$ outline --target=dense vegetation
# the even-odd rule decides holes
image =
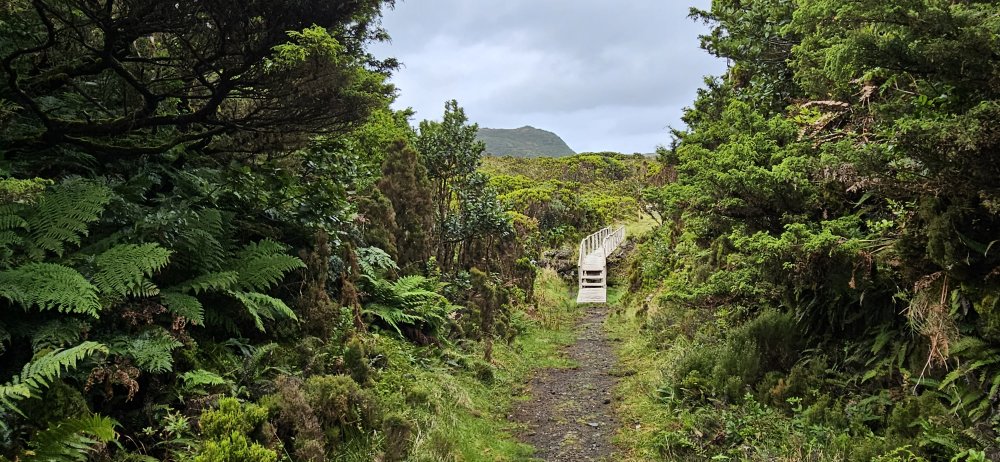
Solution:
[[[603,153],[588,153],[559,158],[534,158],[484,157],[481,170],[490,175],[490,182],[504,208],[516,212],[515,218],[530,222],[530,228],[539,230],[537,235],[543,247],[555,248],[565,244],[574,245],[582,238],[609,223],[658,219],[654,204],[646,199],[643,192],[646,187],[666,184],[669,178],[669,171],[662,168],[658,162],[641,156],[607,152]]]
[[[1000,181],[999,159],[1000,71],[998,64],[1000,22],[996,2],[775,0],[747,2],[715,0],[710,10],[692,12],[714,28],[701,42],[706,50],[731,62],[727,75],[709,80],[684,118],[689,128],[675,133],[676,143],[659,154],[666,168],[676,169],[676,181],[650,191],[666,223],[639,248],[628,282],[633,290],[628,311],[645,331],[647,342],[627,347],[655,360],[635,364],[662,368],[663,375],[646,386],[655,387],[659,404],[632,409],[657,424],[627,435],[643,439],[644,456],[673,460],[735,459],[776,460],[991,460],[1000,459],[1000,279]]]
[[[557,277],[543,273],[536,287],[538,224],[506,207],[479,166],[484,147],[456,101],[447,102],[442,120],[410,124],[411,113],[389,109],[396,91],[386,80],[397,64],[368,54],[366,45],[386,38],[378,17],[392,1],[183,1],[82,2],[17,0],[0,5],[0,396],[0,460],[193,460],[197,461],[442,460],[493,451],[524,456],[531,450],[513,442],[501,415],[514,387],[564,339],[569,311]]]
[[[514,129],[502,129],[480,128],[477,138],[485,143],[487,154],[497,156],[532,157],[560,157],[576,154],[557,134],[529,126]]]
[[[611,221],[653,224],[617,278],[625,295],[611,328],[621,338],[626,374],[620,391],[623,420],[642,423],[621,429],[620,443],[640,460],[1000,460],[1000,129],[1000,18],[994,1],[715,0],[710,10],[692,13],[713,27],[702,47],[732,63],[726,75],[707,80],[670,146],[655,159],[604,152],[538,159],[483,157],[485,146],[455,100],[446,103],[441,119],[411,123],[412,112],[389,109],[397,92],[387,80],[398,63],[369,54],[367,45],[388,38],[378,19],[391,0],[307,1],[158,0],[112,1],[12,0],[0,8],[0,460],[216,461],[427,460],[524,459],[532,450],[513,441],[504,411],[533,368],[559,363],[554,350],[567,342],[575,310],[557,273],[537,268],[545,249],[564,247]]]

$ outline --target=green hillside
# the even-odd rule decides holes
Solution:
[[[486,143],[486,153],[501,156],[508,155],[518,157],[560,157],[576,154],[559,136],[554,133],[529,126],[514,129],[502,129],[480,128],[476,138]]]

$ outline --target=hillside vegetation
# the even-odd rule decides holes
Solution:
[[[576,153],[555,133],[529,126],[514,129],[502,129],[480,128],[476,138],[485,143],[485,152],[490,155],[499,156],[530,157],[559,157],[572,155]]]
[[[616,441],[629,460],[892,461],[1000,461],[1000,29],[996,1],[720,0],[692,15],[713,28],[701,45],[732,64],[725,75],[708,79],[684,117],[687,126],[654,158],[594,152],[555,158],[484,157],[486,146],[456,100],[445,102],[440,120],[411,121],[412,112],[391,109],[397,90],[387,80],[400,63],[370,55],[369,45],[388,38],[379,17],[394,1],[137,0],[129,2],[10,0],[0,6],[0,461],[192,461],[199,462],[528,460],[534,449],[517,441],[509,410],[539,368],[575,366],[560,356],[580,312],[560,275],[538,264],[547,249],[572,247],[581,237],[615,222],[650,227],[613,266],[609,329],[619,341],[618,400],[603,403],[620,413]]]
[[[671,170],[662,168],[660,163],[643,156],[607,152],[603,153],[588,153],[559,158],[485,157],[480,170],[490,176],[490,183],[504,207],[529,220],[532,228],[538,228],[542,246],[557,247],[566,244],[575,245],[580,239],[608,224],[659,219],[655,207],[643,193],[648,187],[665,184],[670,177]]]
[[[693,13],[713,27],[702,46],[733,63],[726,75],[709,80],[684,118],[689,128],[676,134],[675,148],[661,150],[660,161],[677,171],[677,180],[648,192],[658,202],[665,224],[641,244],[623,281],[632,292],[619,320],[630,365],[640,371],[627,385],[628,409],[648,424],[638,430],[625,430],[621,440],[637,446],[636,459],[689,460],[1000,460],[1000,246],[1000,169],[1000,68],[996,67],[1000,26],[995,2],[774,0],[747,2],[715,0],[710,10]]]
[[[484,147],[456,101],[446,102],[441,119],[411,125],[411,112],[390,110],[396,90],[386,80],[398,63],[370,56],[365,47],[388,36],[378,27],[380,11],[393,2],[149,2],[14,1],[0,8],[0,336],[0,461],[181,461],[472,460],[487,452],[510,461],[529,457],[531,449],[513,439],[505,411],[533,370],[553,363],[573,318],[561,280],[535,271],[542,231],[499,199],[489,177],[479,170]]]

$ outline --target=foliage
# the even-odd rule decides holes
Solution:
[[[576,154],[559,136],[554,133],[528,126],[515,129],[497,129],[481,128],[477,134],[477,139],[485,143],[485,152],[494,156],[534,157],[558,157]]]
[[[16,406],[16,402],[37,397],[56,380],[64,374],[77,368],[78,363],[87,358],[98,353],[108,353],[108,348],[101,344],[89,340],[67,349],[57,349],[46,353],[25,364],[20,373],[13,376],[11,380],[0,386],[0,413],[21,412]],[[0,420],[0,427],[7,428],[7,424]]]
[[[84,461],[89,460],[88,455],[96,450],[95,446],[113,441],[116,435],[114,428],[116,424],[112,419],[95,415],[67,419],[53,424],[47,429],[36,434],[29,443],[32,449],[21,456],[18,460],[31,461]]]
[[[997,69],[989,64],[997,44],[988,40],[998,28],[993,8],[985,3],[907,2],[760,1],[754,2],[715,1],[709,10],[692,12],[713,28],[701,43],[711,53],[732,60],[726,76],[708,80],[684,118],[689,128],[675,132],[674,144],[660,151],[660,162],[677,177],[646,192],[665,222],[639,249],[630,280],[635,293],[628,299],[654,344],[673,360],[660,385],[662,403],[675,412],[661,436],[659,457],[694,460],[712,457],[877,460],[936,460],[996,457],[997,420],[993,386],[1000,372],[992,358],[998,342],[994,329],[998,257],[991,245],[998,229],[993,161],[997,138],[988,120],[995,115]]]
[[[373,20],[384,1],[353,2],[349,7],[319,3],[255,2],[234,9],[228,4],[206,5],[196,1],[177,4],[175,8],[159,8],[150,3],[139,10],[118,10],[94,4],[74,4],[50,1],[22,9],[5,9],[0,44],[5,85],[0,88],[1,101],[17,104],[7,123],[11,128],[2,143],[8,161],[40,168],[65,156],[99,162],[124,161],[140,154],[176,158],[180,148],[206,147],[233,152],[269,152],[302,144],[311,134],[344,132],[392,93],[382,73],[395,63],[377,62],[362,51],[365,42],[385,36]],[[143,21],[127,21],[139,11],[143,11]],[[106,56],[101,50],[115,50],[115,56]]]

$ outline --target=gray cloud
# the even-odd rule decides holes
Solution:
[[[697,36],[706,29],[687,17],[689,6],[708,8],[711,0],[626,0],[511,0],[491,3],[462,0],[400,1],[394,10],[386,12],[384,24],[394,40],[374,48],[376,55],[398,57],[405,66],[392,78],[401,91],[396,107],[414,107],[418,118],[439,118],[446,100],[456,98],[473,121],[485,127],[508,128],[530,125],[556,132],[578,151],[652,152],[656,145],[669,141],[668,126],[681,127],[681,109],[692,102],[705,75],[722,73],[725,64],[699,49]]]

